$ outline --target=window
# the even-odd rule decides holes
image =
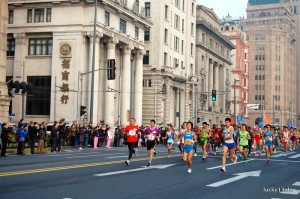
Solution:
[[[175,36],[174,37],[174,50],[179,51],[179,38]]]
[[[195,44],[191,43],[191,56],[193,56],[194,45]]]
[[[137,27],[135,27],[135,38],[138,38],[139,36],[139,28]]]
[[[14,56],[15,54],[15,39],[8,39],[7,42],[7,56]]]
[[[182,40],[181,53],[184,54],[184,40]]]
[[[32,23],[32,9],[28,9],[27,12],[27,23]]]
[[[143,64],[149,65],[149,51],[146,51],[146,52],[143,57]]]
[[[145,15],[146,17],[150,17],[150,2],[146,2],[145,5]]]
[[[168,58],[168,54],[166,53],[164,53],[164,64],[166,67],[167,64],[168,59],[167,61]]]
[[[109,26],[110,24],[110,13],[106,11],[105,12],[105,22],[104,22],[106,26]]]
[[[180,18],[176,13],[175,15],[175,24],[174,25],[176,29],[179,29],[180,25]]]
[[[194,23],[191,23],[191,35],[194,36]]]
[[[14,14],[14,10],[9,10],[8,23],[9,24],[13,24]]]
[[[174,68],[180,67],[179,66],[179,60],[176,58],[174,58]]]
[[[164,43],[167,44],[168,42],[168,29],[165,29],[164,38]]]
[[[182,9],[184,12],[185,6],[185,0],[182,0]]]
[[[38,9],[35,9],[34,12],[34,22],[37,23],[44,22],[44,9],[42,8]]]
[[[144,41],[149,41],[150,39],[150,29],[145,29],[144,34]]]
[[[181,68],[184,69],[185,69],[184,64],[183,60],[182,62],[181,60]]]
[[[205,44],[205,35],[206,34],[202,33],[202,43]]]
[[[180,0],[175,0],[175,5],[178,7],[180,7]]]
[[[33,39],[29,39],[29,55],[52,55],[52,38],[31,38]]]
[[[52,10],[51,8],[47,8],[46,11],[47,11],[46,16],[46,22],[51,22],[51,18]]]
[[[50,110],[51,90],[51,76],[28,76],[27,81],[27,82],[31,82],[33,86],[33,89],[36,91],[33,96],[28,95],[27,97],[26,104],[26,111],[27,115],[50,115]]]
[[[184,32],[184,19],[182,19],[182,32]]]
[[[168,7],[169,6],[165,5],[165,19],[169,20],[168,19]]]
[[[194,15],[194,11],[195,7],[194,9],[195,5],[196,4],[192,3],[192,15]]]
[[[151,79],[144,79],[143,82],[143,87],[151,87],[152,86]]]
[[[120,32],[125,33],[126,33],[126,21],[125,21],[121,19],[120,20]]]

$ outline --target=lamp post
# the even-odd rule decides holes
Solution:
[[[236,124],[236,82],[239,82],[239,80],[234,79],[234,124]]]
[[[275,109],[274,100],[275,96],[273,94],[273,113],[272,120],[273,126],[275,123]]]

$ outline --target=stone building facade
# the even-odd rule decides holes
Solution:
[[[127,125],[131,117],[135,117],[138,125],[142,124],[143,63],[144,37],[144,30],[151,28],[152,24],[144,15],[144,0],[102,0],[97,4],[96,34],[94,34],[94,15],[95,11],[94,0],[84,0],[72,1],[66,0],[54,1],[50,0],[21,2],[17,0],[9,0],[9,12],[13,13],[14,21],[8,25],[8,54],[7,59],[8,65],[7,76],[23,76],[20,81],[31,82],[36,91],[33,96],[28,95],[24,97],[25,101],[26,120],[44,121],[49,122],[63,118],[67,121],[80,120],[85,118],[80,116],[80,106],[86,106],[87,120],[95,124],[101,122],[110,126]],[[16,114],[15,120],[21,119],[22,115],[21,106],[22,98],[16,95],[12,102],[12,112]],[[116,68],[116,76],[114,80],[108,80],[108,63],[112,64],[111,60],[114,60]],[[93,50],[95,50],[94,73],[94,82],[91,82],[93,61]],[[94,87],[94,95],[91,95],[92,83]],[[95,48],[92,47],[95,40]]]
[[[234,113],[230,111],[231,102],[231,69],[232,65],[231,56],[231,50],[236,47],[225,36],[220,33],[221,28],[220,24],[221,22],[212,9],[199,5],[197,7],[196,50],[196,73],[199,83],[197,87],[197,114],[198,118],[211,124],[215,124],[219,125],[223,123],[225,118],[230,117]],[[216,101],[212,101],[211,97],[213,88],[217,93]]]
[[[195,52],[196,30],[196,0],[166,0],[162,1],[152,0],[146,0],[145,9],[145,14],[154,24],[150,31],[148,29],[145,33],[144,69],[143,92],[143,124],[149,124],[150,119],[155,119],[158,125],[164,125],[171,123],[178,129],[183,121],[195,121],[195,86],[197,82],[195,75]]]
[[[253,123],[264,113],[268,115],[272,123],[279,126],[284,125],[291,125],[295,123],[296,119],[296,77],[296,49],[296,28],[288,1],[279,0],[275,1],[259,1],[249,0],[247,8],[247,18],[244,22],[244,29],[248,36],[249,52],[249,104],[259,104],[259,110],[249,110],[249,124]]]

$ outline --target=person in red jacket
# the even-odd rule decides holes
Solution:
[[[129,151],[128,161],[127,159],[125,162],[125,163],[128,167],[129,165],[131,157],[132,159],[132,155],[134,152],[137,156],[137,150],[133,148],[135,147],[138,140],[138,133],[140,136],[140,131],[138,126],[134,123],[136,122],[134,118],[132,118],[130,124],[131,125],[126,126],[124,130],[124,133],[127,133],[127,143]]]

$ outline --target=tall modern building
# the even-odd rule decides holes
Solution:
[[[231,59],[233,63],[231,71],[231,82],[234,82],[231,85],[231,111],[235,111],[233,110],[236,109],[237,122],[241,123],[248,118],[248,111],[247,107],[248,103],[248,94],[249,90],[248,85],[249,81],[248,64],[248,47],[246,34],[243,30],[242,19],[232,20],[232,18],[229,14],[226,18],[221,21],[221,33],[227,37],[236,47],[236,48],[231,51]]]
[[[296,32],[296,28],[290,8],[286,1],[280,0],[249,0],[247,8],[247,20],[245,20],[244,29],[247,33],[249,48],[249,104],[259,104],[259,110],[249,110],[249,124],[254,123],[257,119],[265,114],[271,119],[271,123],[278,125],[290,125],[295,124],[297,118],[296,109],[296,99],[297,101],[296,88],[297,84],[296,79],[296,41],[297,37]]]
[[[35,90],[34,94],[21,96],[16,94],[12,103],[12,111],[15,115],[15,121],[26,115],[26,120],[44,121],[49,122],[63,118],[67,121],[82,120],[87,116],[86,120],[95,124],[101,122],[110,126],[121,125],[127,125],[131,117],[135,117],[138,125],[142,124],[143,68],[144,30],[151,28],[152,24],[145,16],[143,0],[99,0],[95,10],[95,0],[79,0],[75,1],[65,0],[56,1],[50,0],[33,0],[27,1],[9,0],[9,17],[7,50],[7,59],[8,65],[7,76],[13,77],[15,81],[31,82]],[[80,118],[81,106],[86,107],[86,113]],[[114,79],[113,71],[109,73],[107,68],[116,67]],[[15,80],[16,76],[22,77]],[[109,75],[113,80],[108,80]],[[95,12],[97,16],[95,21]]]
[[[216,125],[224,124],[224,119],[233,115],[233,113],[230,109],[231,103],[231,87],[233,83],[231,80],[232,61],[231,60],[231,50],[235,48],[234,44],[225,36],[221,34],[221,22],[212,9],[206,7],[198,4],[197,8],[196,49],[196,75],[199,82],[197,89],[197,114],[198,118],[211,124],[218,124]],[[216,97],[214,102],[212,98],[212,90],[216,90]]]
[[[150,119],[155,119],[159,125],[165,125],[171,122],[177,129],[183,121],[195,121],[195,87],[197,80],[195,77],[195,52],[196,30],[196,0],[165,0],[161,1],[155,0],[145,0],[145,16],[154,24],[151,30],[145,30],[145,47],[143,63],[144,64],[143,95],[143,124],[149,124]]]
[[[8,120],[8,114],[10,98],[8,97],[8,93],[6,83],[6,75],[5,77],[6,71],[6,39],[7,35],[6,35],[8,19],[8,7],[7,0],[1,0],[0,5],[0,56],[0,121],[7,122]]]

